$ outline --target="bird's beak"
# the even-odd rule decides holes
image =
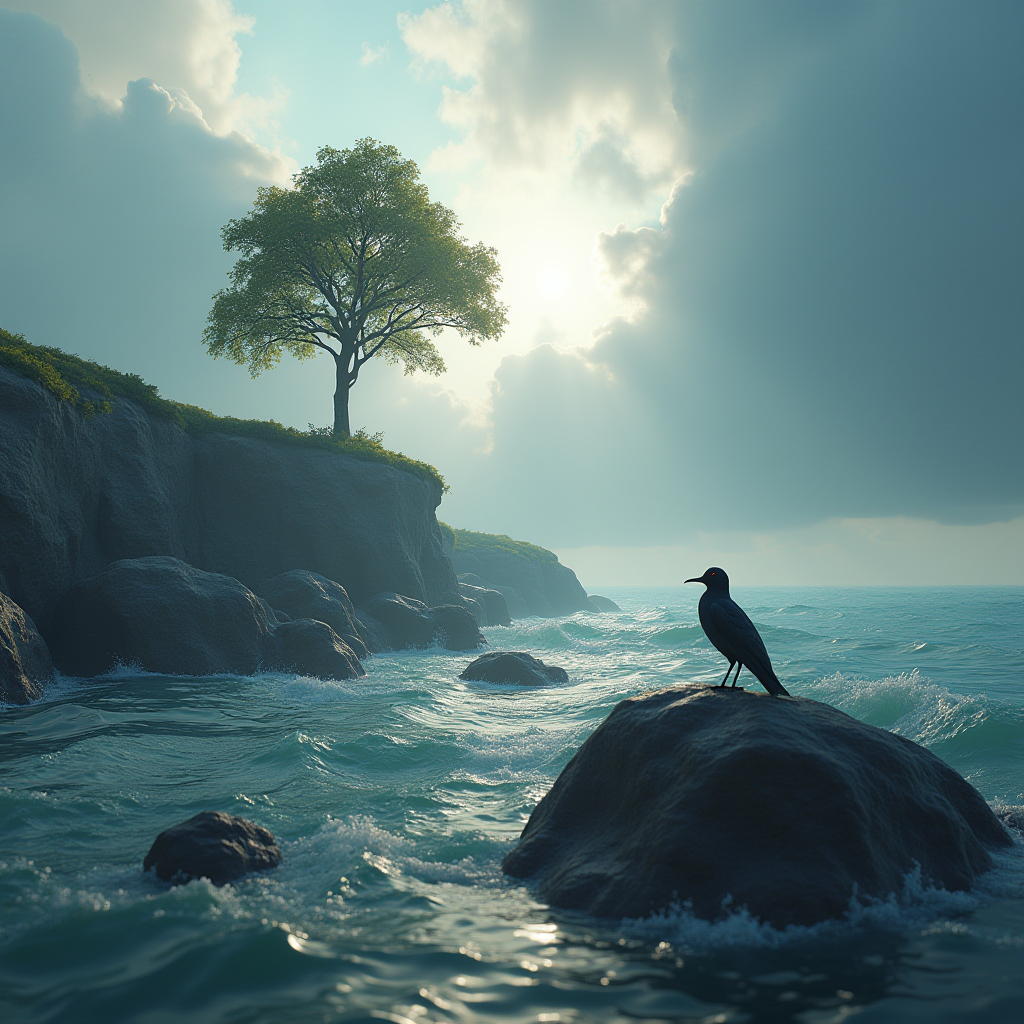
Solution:
[[[703,578],[691,578],[693,579],[688,579],[684,581],[684,583],[697,582],[703,582]]]

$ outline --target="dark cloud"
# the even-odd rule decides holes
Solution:
[[[1015,3],[888,4],[758,8],[777,30],[732,34],[734,7],[696,4],[702,23],[720,17],[716,32],[698,24],[699,60],[681,47],[671,67],[688,117],[698,105],[729,112],[695,177],[675,192],[660,227],[605,237],[609,266],[648,307],[637,320],[612,322],[586,358],[545,348],[504,361],[495,379],[493,453],[473,478],[495,507],[505,507],[534,482],[536,501],[521,509],[520,532],[563,545],[670,542],[690,530],[777,527],[841,516],[914,516],[961,523],[1007,520],[1024,509],[1024,292],[1024,7]],[[723,101],[720,70],[750,66],[752,78]],[[820,13],[835,6],[857,9],[857,19]],[[791,11],[818,12],[809,27]],[[767,97],[753,87],[771,79]]]

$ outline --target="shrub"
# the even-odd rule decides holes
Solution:
[[[553,552],[533,544],[515,540],[505,535],[496,535],[453,528],[444,523],[439,523],[443,531],[448,531],[454,538],[455,551],[469,554],[475,551],[496,550],[532,561],[549,562],[557,562],[558,558]]]

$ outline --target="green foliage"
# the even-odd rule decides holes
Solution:
[[[293,188],[261,187],[251,212],[222,229],[224,249],[241,253],[230,274],[231,286],[216,293],[203,338],[209,352],[247,366],[253,377],[277,364],[286,352],[300,359],[312,358],[320,349],[331,353],[340,369],[337,389],[346,396],[364,363],[375,356],[403,365],[406,372],[443,373],[444,362],[429,336],[451,327],[474,345],[501,335],[506,323],[506,309],[495,297],[501,278],[495,251],[481,244],[470,245],[459,235],[460,225],[451,210],[431,201],[414,162],[403,159],[396,148],[363,138],[351,150],[319,149],[316,164],[296,174]]]
[[[67,401],[88,417],[97,413],[109,413],[116,397],[129,399],[150,413],[170,419],[191,435],[218,432],[343,453],[365,461],[383,463],[439,484],[447,491],[447,485],[434,467],[383,448],[382,434],[370,434],[360,431],[348,438],[335,438],[328,428],[311,427],[306,433],[273,421],[249,420],[218,416],[204,409],[160,397],[157,388],[136,375],[123,373],[53,348],[33,345],[20,336],[0,329],[0,365],[39,383],[62,401]],[[95,397],[82,399],[82,392],[90,392]]]
[[[456,552],[471,553],[496,550],[532,561],[547,562],[557,562],[558,558],[553,552],[528,542],[514,540],[506,535],[496,535],[453,528],[441,522],[442,530],[448,531],[454,538],[454,544]]]

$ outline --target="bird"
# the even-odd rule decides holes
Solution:
[[[724,688],[734,665],[738,665],[732,684],[734,688],[740,672],[745,665],[771,695],[790,695],[775,674],[762,638],[748,616],[730,597],[728,575],[720,567],[710,567],[701,577],[689,579],[684,582],[704,583],[707,589],[700,599],[698,609],[700,623],[709,640],[729,660],[729,667],[720,686]]]

